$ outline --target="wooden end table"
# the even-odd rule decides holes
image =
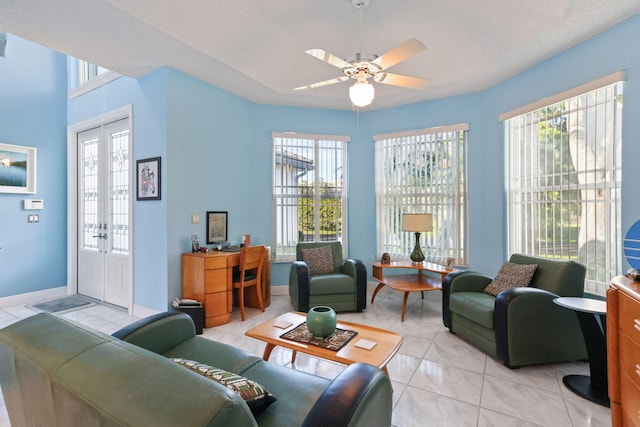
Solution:
[[[337,328],[355,331],[357,335],[350,340],[346,345],[337,351],[279,337],[283,334],[306,321],[306,313],[296,312],[289,312],[259,325],[247,331],[245,335],[267,343],[263,355],[263,360],[267,361],[273,349],[278,346],[293,350],[294,354],[292,359],[294,363],[296,351],[324,359],[348,365],[358,362],[368,363],[381,369],[388,375],[387,365],[403,343],[403,337],[396,333],[382,329],[360,324],[342,321],[338,319]],[[357,347],[358,342],[362,339],[375,342],[375,346],[369,350]],[[287,328],[276,327],[275,325],[290,323]]]
[[[441,290],[443,280],[446,275],[455,270],[449,269],[442,265],[428,262],[419,263],[405,262],[396,262],[386,263],[374,262],[372,265],[374,279],[379,282],[372,296],[371,303],[372,305],[378,292],[385,286],[398,291],[404,292],[401,319],[404,322],[407,300],[410,292],[421,292],[422,299],[424,299],[424,291]],[[410,269],[417,270],[417,273],[409,274],[402,274],[383,276],[383,269],[395,269]],[[424,271],[439,274],[440,278],[423,273]]]

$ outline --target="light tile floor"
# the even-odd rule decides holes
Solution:
[[[405,339],[403,346],[388,366],[394,389],[392,422],[395,427],[429,426],[450,427],[476,426],[481,427],[500,427],[509,426],[607,427],[611,425],[609,409],[592,403],[575,395],[562,384],[562,376],[571,373],[588,373],[588,365],[584,363],[560,364],[511,370],[446,330],[441,322],[441,293],[427,292],[423,301],[418,294],[412,294],[409,298],[405,322],[399,321],[403,294],[384,288],[364,313],[339,313],[339,319],[367,324],[401,333]],[[264,347],[262,342],[244,336],[244,331],[268,319],[293,309],[287,296],[273,296],[271,304],[264,314],[255,309],[247,309],[247,320],[241,323],[238,309],[234,310],[232,323],[204,330],[204,337],[232,344],[261,357]],[[94,305],[87,308],[66,313],[61,316],[110,334],[135,320],[124,311],[105,305]],[[269,361],[332,379],[344,369],[342,365],[299,354],[293,367],[290,363],[291,351],[276,347]],[[0,309],[0,328],[35,313],[23,306]],[[0,399],[0,427],[10,426],[4,402]]]

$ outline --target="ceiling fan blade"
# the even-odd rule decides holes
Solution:
[[[410,39],[380,56],[371,62],[379,66],[383,70],[403,61],[416,54],[424,50],[426,47],[423,43],[416,39]]]
[[[337,83],[343,82],[349,79],[349,77],[345,76],[341,76],[336,78],[319,82],[318,82],[303,86],[294,88],[293,90],[295,91],[300,90],[312,89],[329,85]]]
[[[305,51],[306,53],[331,65],[341,69],[352,67],[352,64],[330,53],[329,53],[322,49],[310,49]]]
[[[430,80],[406,75],[395,74],[391,73],[383,72],[379,72],[374,77],[374,81],[385,84],[409,88],[416,89],[423,89],[429,84]]]

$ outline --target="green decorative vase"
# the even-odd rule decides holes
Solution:
[[[307,319],[306,320],[308,329],[315,337],[323,339],[330,336],[335,332],[337,321],[337,316],[335,311],[331,307],[325,306],[315,306],[310,309],[307,315]]]

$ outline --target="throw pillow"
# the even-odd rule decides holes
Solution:
[[[240,395],[245,401],[254,415],[258,414],[268,407],[272,403],[277,399],[265,388],[261,385],[240,375],[191,360],[180,358],[171,358],[171,360],[199,374],[217,382]]]
[[[502,290],[517,287],[524,287],[528,286],[537,268],[537,264],[519,264],[507,262],[500,269],[497,275],[489,285],[483,291],[496,297]]]
[[[301,249],[303,261],[307,264],[310,275],[321,274],[329,274],[334,273],[333,259],[331,246],[321,246],[321,247],[306,249]]]

